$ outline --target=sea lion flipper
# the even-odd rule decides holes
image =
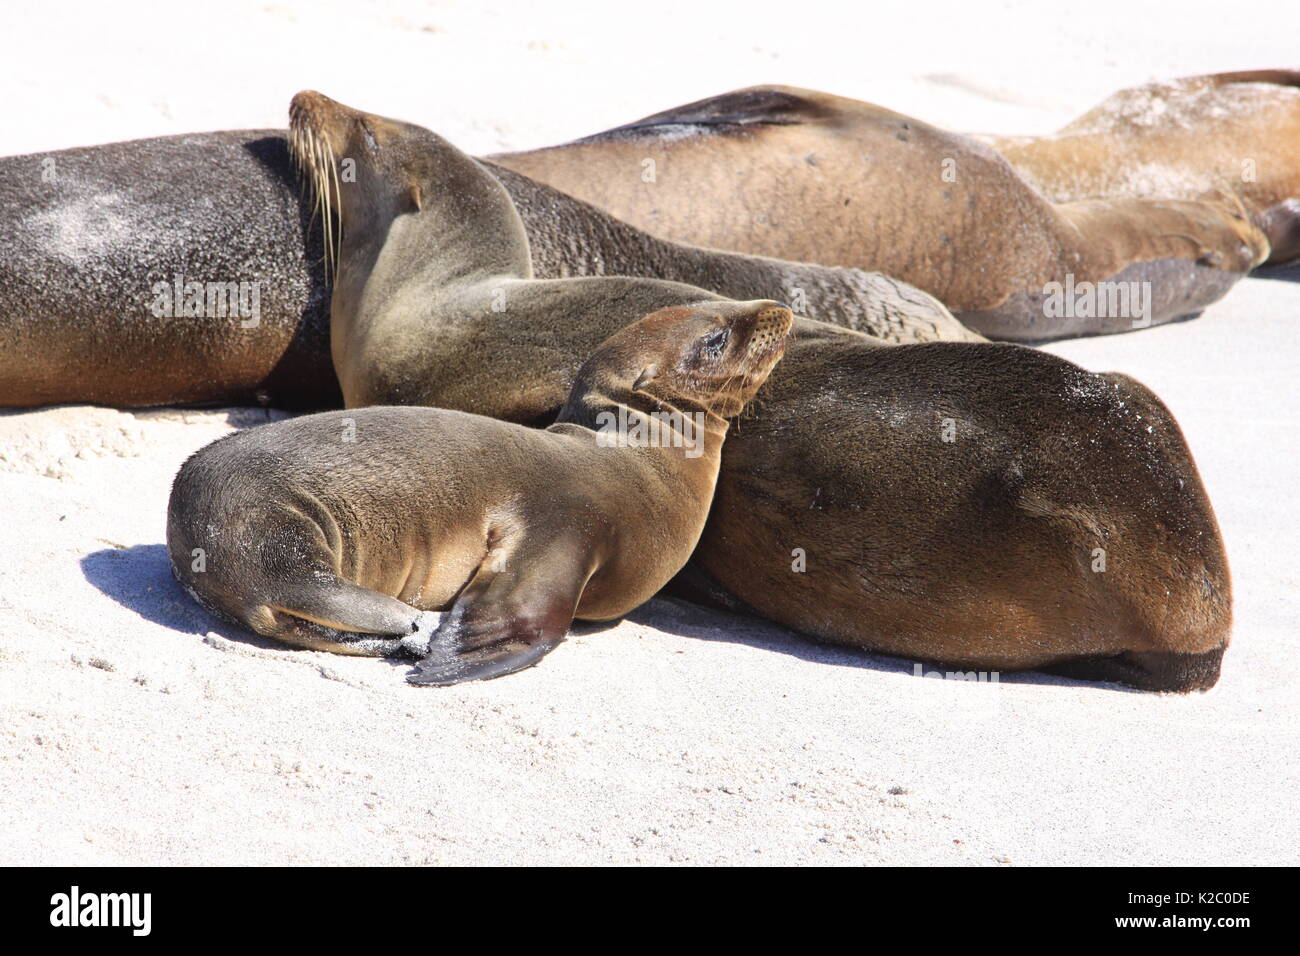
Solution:
[[[429,652],[407,679],[410,683],[425,686],[444,686],[469,681],[495,678],[532,666],[562,642],[572,620],[572,607],[566,612],[553,604],[539,620],[530,615],[507,612],[504,608],[480,604],[477,610],[472,606],[459,615],[452,613],[434,635]]]
[[[586,546],[556,547],[553,541],[543,553],[516,553],[506,558],[503,571],[490,570],[488,558],[433,634],[427,655],[406,680],[420,686],[446,686],[467,681],[491,679],[531,667],[562,642],[573,620],[578,599],[587,580],[590,549]]]
[[[563,641],[568,625],[556,630],[520,627],[518,619],[498,618],[493,629],[476,633],[472,639],[484,641],[483,645],[468,651],[440,647],[418,664],[414,673],[407,677],[408,682],[422,686],[447,686],[462,682],[491,679],[531,667]]]
[[[1300,257],[1300,198],[1289,198],[1263,210],[1258,216],[1257,223],[1269,240],[1271,251],[1268,264],[1290,262]]]

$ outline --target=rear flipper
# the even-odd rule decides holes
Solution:
[[[1115,682],[1143,690],[1186,693],[1194,690],[1205,691],[1217,683],[1225,647],[1219,647],[1203,653],[1127,652],[1111,657],[1084,658],[1060,663],[1043,669],[1048,672],[1082,680]]]
[[[1259,213],[1257,224],[1268,238],[1271,246],[1271,252],[1266,264],[1273,265],[1291,262],[1300,258],[1300,199],[1289,198]]]
[[[257,632],[299,647],[349,655],[419,657],[419,641],[411,642],[420,627],[421,612],[398,599],[344,580],[328,572],[314,572],[308,582],[280,588],[274,599],[255,606],[238,616]]]
[[[562,642],[574,618],[578,600],[592,571],[589,544],[551,539],[533,530],[529,540],[542,543],[532,549],[526,545],[508,554],[503,562],[486,558],[433,635],[427,656],[406,679],[412,684],[424,686],[446,686],[467,681],[491,679],[531,667]]]

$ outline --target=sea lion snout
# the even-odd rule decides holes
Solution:
[[[337,164],[338,158],[347,156],[348,137],[342,123],[352,121],[358,113],[318,92],[307,90],[295,94],[290,103],[289,147],[294,163],[310,185],[325,234],[324,239],[326,274],[332,277],[340,254],[341,236],[342,195]]]
[[[783,303],[773,302],[757,313],[749,345],[751,356],[772,352],[782,348],[792,327],[794,315],[792,309]]]
[[[632,392],[651,390],[661,400],[695,402],[722,418],[734,417],[743,409],[783,355],[786,337],[794,322],[792,309],[774,300],[737,301],[713,300],[688,306],[672,306],[657,310],[608,339],[592,357],[608,352],[620,352],[620,374],[627,376]]]
[[[360,115],[358,111],[342,104],[319,92],[312,90],[303,90],[294,95],[289,105],[290,133],[307,132],[325,141],[337,154],[343,153],[346,144],[338,133],[342,124],[353,121]],[[300,146],[291,134],[291,145]]]
[[[1263,263],[1270,257],[1272,246],[1268,234],[1254,219],[1240,197],[1234,193],[1218,188],[1204,192],[1198,199],[1210,210],[1202,225],[1207,235],[1220,234],[1222,238],[1218,248],[1209,248],[1198,260],[1201,264],[1232,271],[1246,271]]]
[[[733,315],[723,315],[726,327],[730,329],[735,343],[733,353],[718,367],[716,377],[722,381],[716,401],[718,413],[726,417],[733,417],[752,399],[784,355],[787,338],[793,324],[793,311],[782,303],[770,300],[759,300],[753,302],[737,303]]]
[[[735,332],[745,335],[745,359],[750,360],[762,360],[778,355],[783,350],[786,339],[793,324],[794,315],[792,309],[783,303],[772,300],[757,300],[751,302],[737,303],[735,316],[723,316]]]

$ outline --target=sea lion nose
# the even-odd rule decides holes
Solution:
[[[760,302],[753,316],[752,334],[749,343],[749,352],[753,357],[774,355],[782,346],[793,323],[793,311],[783,303],[773,301]]]
[[[314,90],[301,90],[291,98],[290,109],[291,113],[302,110],[309,110],[334,103],[330,98]]]
[[[339,102],[320,92],[313,90],[304,90],[297,93],[292,97],[289,108],[291,124],[297,119],[306,119],[317,125],[330,121],[345,120],[356,116],[358,111]]]
[[[758,327],[766,331],[770,331],[777,336],[783,335],[792,327],[793,317],[793,310],[786,304],[775,301],[767,302],[757,314],[756,318]]]

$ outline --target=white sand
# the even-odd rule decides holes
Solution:
[[[215,623],[172,583],[162,545],[168,482],[185,454],[262,413],[51,409],[0,416],[0,864],[540,862],[835,862],[1018,864],[1293,863],[1297,862],[1297,622],[1300,618],[1297,373],[1300,369],[1300,284],[1248,279],[1199,320],[1134,334],[1062,344],[1051,350],[1093,368],[1127,371],[1153,386],[1180,419],[1217,508],[1235,573],[1237,626],[1220,685],[1205,696],[1155,696],[1025,674],[982,686],[914,678],[907,663],[818,647],[777,628],[658,600],[615,627],[575,635],[538,668],[507,679],[437,691],[408,688],[395,664],[283,650]],[[361,107],[428,124],[475,152],[553,142],[725,89],[772,80],[856,95],[957,129],[1045,132],[1119,86],[1186,72],[1295,65],[1300,8],[1286,0],[1255,6],[1231,23],[1220,0],[1147,12],[1128,0],[1076,4],[998,3],[996,13],[912,2],[868,15],[861,4],[736,4],[734,16],[701,3],[636,5],[615,20],[604,3],[521,4],[518,13],[489,13],[466,3],[228,3],[220,15],[131,2],[111,5],[45,3],[7,12],[0,152],[10,153],[209,128],[280,126],[291,93],[310,86]]]

